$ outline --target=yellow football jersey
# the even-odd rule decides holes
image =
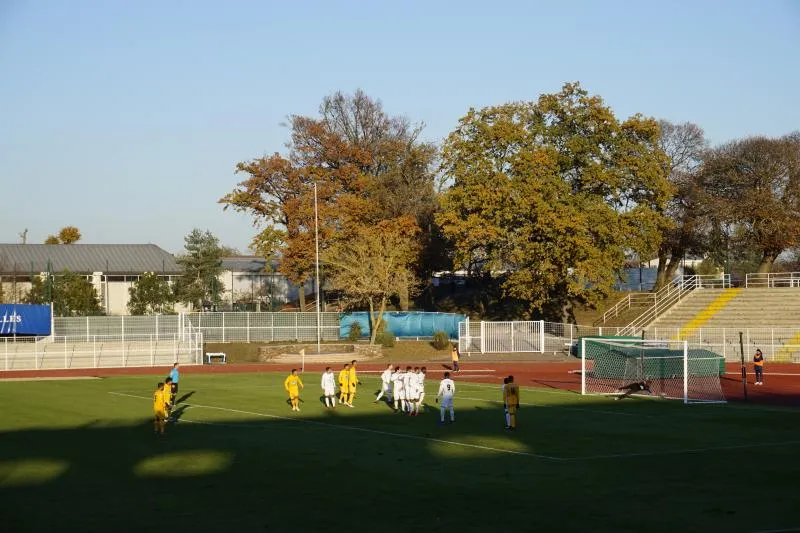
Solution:
[[[519,403],[519,390],[518,386],[514,383],[509,383],[504,386],[503,392],[504,402],[507,405],[515,405]]]
[[[288,392],[297,394],[302,386],[303,386],[302,382],[298,376],[290,374],[286,379],[284,383],[284,387]]]

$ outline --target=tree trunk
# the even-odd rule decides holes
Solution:
[[[666,270],[667,272],[667,261],[668,255],[666,249],[659,249],[658,258],[657,276],[655,285],[653,290],[656,292],[664,286],[666,285],[667,281]]]
[[[305,310],[305,282],[301,282],[298,287],[298,296],[299,302],[300,312],[304,312]]]
[[[665,276],[665,284],[671,282],[674,278],[680,265],[683,255],[682,251],[678,250],[673,252],[670,258],[666,269]]]
[[[376,340],[377,333],[380,331],[387,300],[384,296],[381,300],[378,312],[375,315],[374,304],[372,299],[369,300],[370,312],[370,316],[372,324],[370,335],[370,345],[374,345]]]
[[[764,252],[762,256],[762,260],[757,269],[757,273],[770,273],[772,269],[774,262],[779,254],[770,252]]]
[[[399,294],[399,301],[400,307],[402,311],[409,311],[409,295],[408,286],[406,282],[400,287]]]

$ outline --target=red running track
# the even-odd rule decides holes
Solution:
[[[580,390],[580,362],[516,363],[469,362],[462,362],[461,371],[453,376],[457,380],[499,384],[504,377],[511,374],[515,376],[515,381],[524,386],[576,391]],[[764,385],[758,387],[754,383],[752,367],[747,369],[747,390],[748,402],[758,404],[800,406],[800,366],[791,364],[765,364]],[[14,379],[104,377],[131,375],[167,375],[171,367],[139,367],[135,368],[109,368],[85,369],[0,371],[0,379]],[[232,364],[228,365],[185,365],[181,367],[181,375],[267,372],[287,372],[295,365],[285,364]],[[723,390],[727,399],[731,401],[744,401],[740,364],[727,364],[727,373],[722,379]],[[449,370],[449,366],[440,362],[426,363],[431,378],[437,378],[444,372]],[[372,374],[386,367],[382,364],[358,364],[359,371]],[[326,364],[310,364],[305,367],[305,372],[322,372]],[[421,364],[415,361],[411,366]],[[340,365],[331,365],[338,369]]]

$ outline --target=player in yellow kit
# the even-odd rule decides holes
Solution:
[[[170,377],[167,377],[162,387],[164,403],[164,408],[166,415],[168,421],[173,407],[172,402],[172,381]]]
[[[509,375],[506,379],[506,383],[503,388],[503,398],[507,411],[507,424],[506,429],[512,430],[512,431],[516,429],[516,415],[519,408],[519,387],[514,381],[514,377]]]
[[[285,379],[284,386],[288,394],[291,406],[292,406],[292,411],[300,411],[299,406],[299,397],[300,391],[304,386],[297,373],[297,369],[292,369],[290,375]]]
[[[165,398],[164,393],[164,383],[158,383],[157,387],[153,394],[154,426],[154,432],[163,436],[165,428],[167,415]]]
[[[339,400],[341,404],[348,405],[348,401],[350,386],[350,381],[349,377],[350,373],[350,364],[345,364],[343,369],[340,372],[338,376],[338,382],[340,390],[339,396]]]
[[[348,394],[347,403],[349,407],[353,407],[352,403],[358,386],[360,382],[357,377],[356,360],[351,361],[348,376],[349,387]]]

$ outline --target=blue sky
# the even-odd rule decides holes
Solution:
[[[174,253],[183,249],[183,237],[194,227],[212,230],[224,244],[245,250],[254,232],[249,217],[223,210],[216,201],[242,179],[232,172],[236,162],[283,150],[289,132],[282,124],[288,114],[315,114],[322,97],[334,91],[362,89],[383,102],[387,111],[426,123],[426,138],[441,141],[469,108],[535,98],[541,93],[558,91],[565,81],[580,81],[590,92],[601,95],[620,118],[636,113],[702,125],[713,144],[753,134],[778,136],[800,128],[800,1],[559,2],[372,2],[121,1],[0,0],[0,242],[19,242],[18,233],[28,227],[28,242],[40,242],[66,224],[81,228],[84,243],[155,243]]]

